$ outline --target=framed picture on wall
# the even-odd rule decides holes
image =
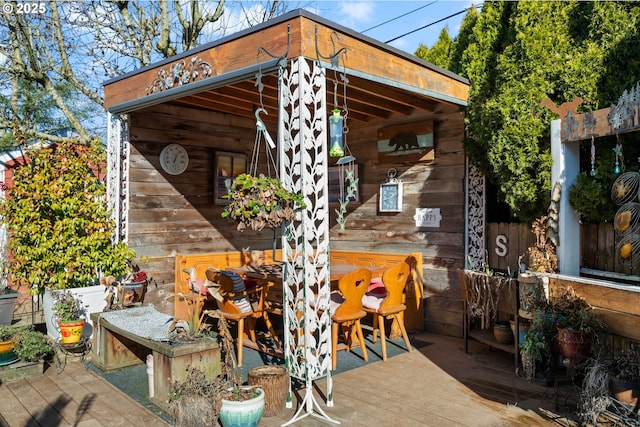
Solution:
[[[340,203],[341,188],[346,196],[348,183],[347,180],[347,172],[348,166],[330,166],[328,169],[328,191],[329,203]],[[358,171],[358,166],[357,164],[353,166],[353,177],[355,181],[355,192],[350,198],[350,202],[360,203]],[[343,184],[342,189],[341,186],[341,181]]]
[[[241,174],[246,173],[247,167],[247,158],[246,154],[220,151],[215,151],[215,158],[214,193],[214,204],[225,205],[229,204],[229,200],[222,197],[228,194],[233,179]]]

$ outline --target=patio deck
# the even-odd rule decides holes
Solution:
[[[463,340],[421,332],[410,337],[416,351],[391,357],[388,362],[375,362],[334,375],[334,408],[322,406],[324,411],[344,426],[475,426],[529,426],[578,425],[564,417],[565,408],[577,399],[577,391],[568,384],[556,390],[537,382],[528,382],[513,375],[513,355],[499,351],[492,351],[482,344],[471,340],[469,354],[463,353]],[[101,425],[164,426],[170,425],[94,372],[72,359],[60,375],[53,366],[44,375],[0,385],[0,426],[16,427],[35,426],[97,426]],[[260,427],[279,426],[292,418],[296,408],[283,410],[277,417],[263,417]],[[332,425],[314,417],[307,417],[293,424],[308,427]],[[324,392],[326,381],[317,381],[319,393]],[[346,356],[342,351],[339,356],[339,361]]]

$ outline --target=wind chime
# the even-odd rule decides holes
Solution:
[[[624,172],[625,169],[623,161],[622,146],[622,142],[619,136],[619,134],[616,134],[616,146],[613,150],[615,155],[615,165],[614,172],[617,174]]]
[[[591,138],[591,167],[590,174],[592,176],[596,176],[595,161],[596,150],[595,145],[595,138],[593,135]]]
[[[348,110],[347,103],[347,92],[348,78],[346,74],[346,67],[343,66],[343,72],[338,75],[338,71],[334,70],[334,106],[332,113],[329,117],[329,132],[330,136],[329,147],[329,156],[338,158],[335,164],[339,167],[339,201],[340,207],[336,211],[339,231],[344,231],[346,222],[345,216],[349,202],[355,200],[358,182],[358,178],[355,175],[355,158],[348,147],[347,140],[347,135],[349,131],[347,123]],[[338,100],[339,78],[343,81],[343,105],[342,111],[339,107]],[[337,67],[339,61],[338,54],[347,52],[342,49],[331,57],[333,62]]]

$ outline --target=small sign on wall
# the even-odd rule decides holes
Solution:
[[[440,214],[440,208],[416,208],[414,219],[417,227],[440,227],[440,222],[442,218]]]

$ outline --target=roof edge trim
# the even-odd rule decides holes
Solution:
[[[281,59],[278,58],[259,63],[246,67],[198,81],[139,98],[109,107],[108,111],[113,114],[120,114],[130,112],[189,95],[207,90],[212,89],[242,81],[254,76],[257,72],[266,73],[270,73],[278,69]]]

